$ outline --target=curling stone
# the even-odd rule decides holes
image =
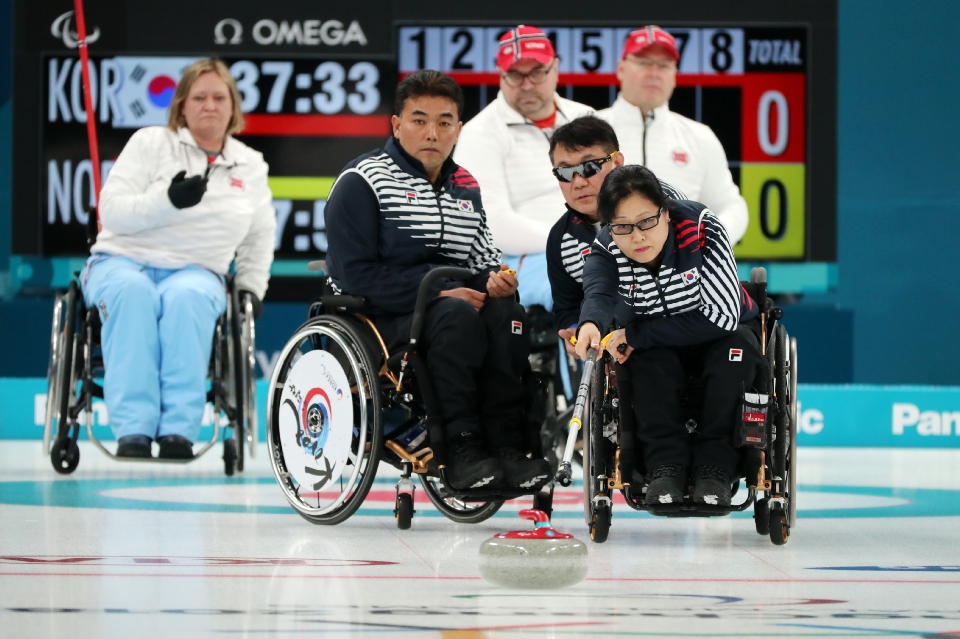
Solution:
[[[543,510],[524,510],[519,513],[520,517],[534,521],[535,529],[500,533],[482,543],[479,555],[479,567],[481,576],[492,583],[509,588],[526,589],[554,589],[573,585],[579,582],[586,576],[588,569],[588,552],[585,544],[568,534],[555,531]]]

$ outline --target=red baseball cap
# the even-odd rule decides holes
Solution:
[[[625,58],[631,54],[638,54],[652,46],[660,46],[667,50],[672,56],[676,62],[679,62],[679,54],[674,37],[660,27],[653,25],[649,25],[633,31],[628,35],[622,52],[621,59]]]
[[[520,25],[506,33],[500,38],[497,59],[497,66],[504,71],[508,71],[520,58],[529,58],[546,65],[550,64],[556,55],[553,45],[541,29],[530,26]]]

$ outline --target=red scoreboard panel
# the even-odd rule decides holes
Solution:
[[[750,222],[746,235],[735,248],[738,258],[752,260],[802,260],[807,257],[809,215],[805,205],[809,191],[806,142],[809,131],[807,102],[809,34],[807,25],[764,27],[662,26],[676,37],[680,53],[676,90],[670,102],[671,110],[711,126],[725,148],[732,174],[749,206]],[[468,102],[463,119],[468,119],[494,98],[500,84],[495,62],[499,39],[509,26],[416,25],[399,27],[397,59],[400,75],[429,67],[447,72],[464,87]],[[599,109],[609,106],[617,95],[616,64],[628,33],[638,25],[616,27],[606,26],[551,27],[541,25],[560,57],[558,93]]]

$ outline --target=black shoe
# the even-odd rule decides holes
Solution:
[[[538,488],[546,484],[550,477],[550,465],[545,459],[530,459],[517,449],[510,447],[502,447],[497,450],[497,455],[503,471],[502,485],[508,487],[517,487],[523,489],[533,489]]]
[[[652,477],[645,498],[646,505],[651,506],[676,503],[682,503],[686,486],[686,470],[684,466],[678,465],[662,465],[653,470]]]
[[[718,468],[711,466],[702,466],[695,469],[694,502],[711,505],[729,506],[731,502],[731,483],[728,473]]]
[[[158,438],[159,448],[159,452],[158,457],[165,459],[193,459],[192,443],[187,439],[178,435],[169,435]]]
[[[446,473],[447,478],[453,488],[458,489],[478,488],[491,485],[499,482],[503,474],[500,463],[497,459],[491,457],[484,447],[480,444],[478,436],[473,434],[465,434],[451,440],[449,450],[449,459],[447,464]]]
[[[144,435],[130,435],[119,438],[116,454],[117,457],[132,458],[152,458],[151,445],[151,439]]]

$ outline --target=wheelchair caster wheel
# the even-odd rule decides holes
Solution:
[[[412,495],[405,493],[400,493],[397,497],[394,514],[397,522],[397,527],[402,530],[406,530],[411,527],[412,519],[414,512],[414,504]]]
[[[237,451],[237,441],[231,438],[223,440],[223,451],[224,471],[227,476],[233,476],[237,465],[238,454]]]
[[[755,500],[754,507],[754,517],[757,534],[765,536],[770,534],[770,510],[768,506],[768,498]]]
[[[533,504],[532,508],[535,510],[539,510],[545,513],[548,518],[552,518],[552,510],[553,497],[550,492],[538,492],[533,497]]]
[[[609,530],[611,523],[612,512],[608,505],[598,505],[595,509],[590,528],[590,539],[596,543],[602,543],[606,541],[608,536]]]
[[[789,539],[789,526],[786,513],[778,506],[770,512],[770,532],[769,530],[771,541],[776,545],[785,545]]]
[[[77,443],[68,437],[66,438],[60,438],[55,441],[50,454],[51,462],[56,472],[60,474],[69,474],[73,472],[79,464],[80,456],[80,452]]]

